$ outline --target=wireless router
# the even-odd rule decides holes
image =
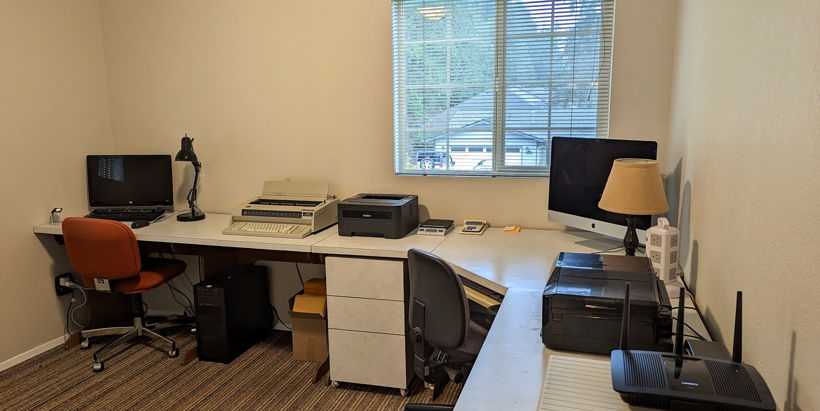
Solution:
[[[754,367],[742,363],[742,292],[737,293],[736,313],[732,361],[683,355],[683,346],[685,299],[684,288],[680,289],[675,341],[673,353],[633,350],[628,350],[630,285],[626,284],[621,328],[620,349],[611,351],[611,369],[613,388],[620,394],[622,399],[631,405],[666,409],[705,410],[775,410],[775,402],[763,378]]]

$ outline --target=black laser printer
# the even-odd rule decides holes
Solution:
[[[365,193],[348,198],[338,203],[338,231],[340,236],[361,236],[382,237],[390,239],[396,239],[404,237],[419,225],[418,195],[392,194],[369,194]]]
[[[558,257],[543,294],[542,321],[542,342],[549,348],[591,353],[608,354],[619,347],[620,329],[623,306],[623,300],[626,284],[630,283],[631,290],[629,346],[642,350],[672,352],[672,326],[671,305],[664,283],[656,277],[648,257],[573,253],[561,252]]]

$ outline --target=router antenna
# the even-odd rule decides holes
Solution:
[[[628,350],[629,329],[630,313],[630,283],[626,283],[626,286],[624,298],[624,304],[622,317],[621,324],[620,347],[621,350]]]
[[[733,344],[732,361],[736,363],[742,363],[742,291],[737,291],[736,308],[736,313],[734,333]]]
[[[685,300],[685,292],[683,287],[681,287],[679,293],[678,315],[677,316],[676,332],[674,346],[674,353],[676,357],[682,357],[683,351],[684,322]]]
[[[681,372],[681,368],[683,364],[683,347],[684,325],[685,297],[685,291],[682,286],[679,291],[679,301],[674,348],[675,362],[675,371],[674,376],[676,379],[680,377]]]

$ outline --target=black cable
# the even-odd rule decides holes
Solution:
[[[275,307],[271,304],[269,304],[270,310],[272,328],[274,328],[277,324],[281,323],[282,324],[289,329],[291,329],[291,328],[284,324],[279,316],[278,312]]]
[[[190,286],[192,293],[195,287],[195,286],[187,274],[187,271],[182,273],[184,277],[187,281]]]
[[[704,341],[709,341],[704,338],[700,336],[693,335],[684,333],[683,336],[685,337],[692,338]],[[673,336],[677,335],[677,334],[673,332],[672,334]]]
[[[73,305],[75,301],[75,293],[74,289],[71,289],[72,295],[71,301],[66,310],[66,315],[64,329],[64,350],[68,350],[67,343],[71,334],[69,330],[69,323],[70,321],[69,314]]]
[[[195,287],[189,276],[187,275],[187,271],[183,271],[182,275],[190,286],[190,289],[193,294],[193,292]],[[177,259],[176,255],[172,252],[169,252],[168,254],[170,258],[175,259]]]
[[[184,309],[184,314],[193,316],[193,309],[191,305],[190,299],[183,293],[177,289],[172,285],[170,281],[166,283],[168,287],[171,292],[172,297],[175,301],[179,305]],[[190,305],[186,306],[182,302],[178,300],[174,292],[181,294],[184,298],[188,300],[189,304]],[[189,314],[189,310],[191,311]]]
[[[624,250],[624,247],[622,246],[617,246],[619,247],[614,247],[609,249],[597,251],[592,254],[599,254],[615,252],[619,251]]]
[[[193,303],[188,296],[181,291],[177,288],[175,286],[175,290],[181,294],[187,301],[188,302],[188,306],[193,312]],[[170,281],[169,282],[170,284]]]
[[[276,317],[279,324],[281,324],[289,330],[292,330],[292,328],[282,321],[281,317],[278,315],[278,311],[276,309],[273,305],[270,305],[271,309]],[[275,325],[277,323],[274,323],[274,327]]]
[[[704,317],[701,311],[697,305],[695,301],[695,295],[691,291],[683,275],[680,275],[679,278],[684,287],[685,291],[690,297],[695,304],[694,308],[698,315],[705,327],[706,325],[702,320]],[[712,335],[707,326],[706,330],[709,335]],[[682,272],[682,266],[678,265],[679,270]],[[688,325],[685,322],[684,325]]]
[[[299,264],[300,263],[295,263],[296,270],[303,288],[304,290],[304,281],[300,271]]]
[[[704,337],[697,331],[691,326],[685,322],[684,321],[684,326],[686,327],[694,333],[702,340],[706,341],[707,339]]]

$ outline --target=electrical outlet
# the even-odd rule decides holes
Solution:
[[[71,293],[71,289],[69,286],[72,281],[72,276],[70,273],[67,273],[56,276],[54,282],[55,280],[55,289],[57,296],[67,295]]]

